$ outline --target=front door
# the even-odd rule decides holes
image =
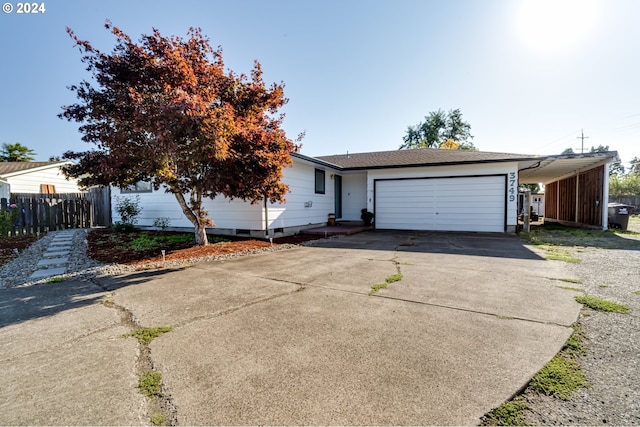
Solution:
[[[335,209],[336,219],[342,218],[342,177],[336,174],[334,177],[334,185]]]

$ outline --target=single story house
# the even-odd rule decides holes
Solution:
[[[375,214],[374,224],[377,229],[462,231],[513,233],[517,228],[518,184],[545,183],[547,199],[544,215],[546,220],[603,229],[607,228],[608,167],[617,157],[617,152],[545,156],[538,156],[488,152],[429,149],[413,149],[311,157],[298,153],[292,153],[293,166],[284,169],[282,181],[290,186],[285,203],[263,203],[255,204],[218,197],[204,203],[216,225],[214,233],[258,237],[276,237],[294,234],[303,229],[326,224],[330,213],[341,221],[359,221],[362,208]],[[152,227],[156,218],[168,218],[171,229],[192,229],[191,224],[183,214],[174,196],[161,190],[155,192],[149,184],[139,183],[134,189],[112,189],[112,198],[139,196],[142,209],[138,225],[144,228]],[[114,209],[113,221],[120,220]]]
[[[61,170],[61,166],[70,163],[65,161],[47,161],[45,162],[0,162],[0,197],[4,197],[8,198],[10,193],[42,193],[46,194],[63,193],[78,193],[80,190],[75,179],[67,179]]]

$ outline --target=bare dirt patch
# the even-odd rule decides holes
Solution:
[[[15,251],[16,248],[19,254],[37,240],[36,236],[32,235],[25,235],[21,236],[4,237],[0,238],[0,266],[8,263],[18,256]]]

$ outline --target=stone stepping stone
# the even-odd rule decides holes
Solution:
[[[52,258],[44,259],[38,262],[37,265],[40,266],[44,266],[57,265],[64,264],[68,262],[68,257],[60,257],[58,258]]]
[[[67,256],[70,254],[70,250],[47,250],[47,251],[43,253],[43,257],[48,258],[56,258],[60,257]]]
[[[59,240],[66,240],[71,241],[76,236],[70,235],[55,235],[57,236],[53,236],[52,240],[54,241]]]
[[[74,236],[54,236],[52,239],[52,241],[69,241],[69,242],[73,240]]]
[[[69,244],[73,243],[73,239],[53,239],[52,241],[51,239],[51,244],[56,245],[65,244]]]
[[[38,279],[53,276],[61,275],[66,273],[66,267],[60,267],[58,268],[54,268],[39,270],[35,271],[30,277],[30,279]]]
[[[47,246],[50,247],[68,247],[70,248],[72,246],[70,242],[52,242]]]

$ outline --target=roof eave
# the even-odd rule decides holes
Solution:
[[[387,165],[357,166],[350,167],[342,166],[341,169],[346,171],[363,170],[395,169],[402,168],[430,167],[449,166],[477,164],[502,163],[540,160],[536,157],[528,157],[526,158],[493,159],[476,160],[470,161],[454,161],[450,162],[420,163]]]
[[[7,173],[3,174],[0,174],[0,178],[9,178],[28,173],[36,172],[48,169],[58,167],[56,168],[61,168],[61,166],[68,164],[73,164],[69,161],[62,161],[60,162],[54,163],[47,165],[40,166]]]
[[[344,168],[338,165],[328,162],[312,157],[304,155],[300,153],[299,153],[294,152],[290,153],[292,157],[297,158],[301,160],[307,161],[307,162],[331,168],[339,171],[344,170]]]

